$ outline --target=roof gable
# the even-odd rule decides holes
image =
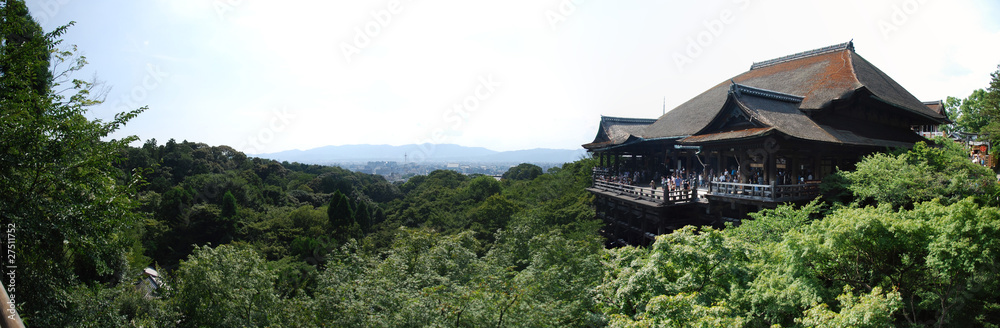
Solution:
[[[934,101],[924,101],[923,104],[927,106],[933,111],[937,113],[942,115],[946,115],[944,104],[942,100],[938,100]]]
[[[732,83],[727,97],[727,101],[722,111],[703,129],[681,141],[685,143],[734,139],[741,139],[761,135],[767,132],[777,131],[796,138],[829,142],[838,141],[827,133],[798,108],[804,97]]]
[[[734,83],[732,83],[727,95],[727,100],[723,106],[722,110],[718,112],[711,122],[695,134],[696,135],[739,130],[763,128],[771,126],[763,121],[757,110],[749,107],[739,100],[745,94],[749,96],[770,98],[775,100],[796,102],[801,101],[800,97],[778,93],[767,90],[752,88]]]
[[[656,121],[656,119],[628,118],[604,116],[602,114],[597,134],[592,142],[583,145],[584,148],[593,149],[621,144],[627,141],[633,136],[637,134]]]
[[[686,137],[706,129],[725,108],[730,87],[733,83],[748,87],[784,95],[796,95],[801,99],[796,108],[802,111],[819,111],[832,107],[833,102],[853,97],[857,90],[867,88],[879,99],[891,105],[906,110],[900,113],[912,116],[916,121],[943,122],[945,117],[929,109],[889,77],[855,53],[853,42],[840,44],[755,63],[750,70],[734,77],[729,81],[718,84],[666,113],[642,132],[642,136],[647,138]]]

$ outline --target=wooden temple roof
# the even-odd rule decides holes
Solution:
[[[624,143],[632,137],[639,134],[650,125],[656,121],[656,119],[630,118],[602,116],[598,132],[594,140],[590,143],[582,145],[586,149],[597,149]]]
[[[894,129],[857,120],[845,120],[837,117],[815,120],[805,112],[799,109],[804,97],[786,94],[732,83],[724,106],[712,121],[696,133],[680,140],[681,144],[700,144],[708,142],[732,141],[765,135],[776,131],[798,139],[848,145],[887,147],[906,147],[922,139],[907,128]],[[742,122],[739,127],[727,127],[733,120]]]
[[[922,103],[933,111],[945,117],[949,121],[946,123],[954,123],[947,116],[947,112],[945,108],[943,100],[937,100],[935,101],[926,101]]]
[[[628,141],[645,140],[679,139],[681,143],[693,144],[741,139],[778,132],[800,139],[841,144],[895,147],[907,147],[922,139],[909,129],[886,129],[884,125],[837,117],[825,117],[817,122],[815,113],[830,112],[836,102],[859,98],[893,109],[894,115],[916,124],[940,124],[948,121],[943,109],[933,108],[919,100],[880,70],[856,53],[852,41],[753,64],[749,70],[717,85],[669,111],[654,122],[637,130],[638,125],[631,126],[628,133],[631,137],[601,139],[600,133],[593,143],[583,146],[588,149],[597,149]],[[730,116],[738,114],[734,110],[740,110],[751,124],[743,126],[743,131],[719,125]]]

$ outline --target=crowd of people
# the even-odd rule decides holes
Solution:
[[[713,170],[709,170],[698,173],[691,172],[683,168],[676,170],[670,174],[665,175],[658,172],[640,171],[622,171],[616,174],[607,168],[594,168],[594,177],[599,181],[615,183],[633,186],[646,186],[644,182],[648,181],[648,186],[653,189],[660,187],[667,191],[686,190],[695,187],[705,187],[710,183],[738,183],[769,184],[770,182],[760,170],[752,170],[747,177],[738,169],[734,167],[717,173]],[[779,184],[788,184],[803,183],[814,180],[812,173],[808,171],[797,177],[787,175],[782,171],[778,171],[776,179]]]
[[[978,153],[971,153],[970,157],[973,163],[976,164],[989,167],[991,163],[990,162],[989,155],[982,154]]]
[[[651,173],[647,171],[624,171],[616,174],[605,168],[595,168],[595,179],[601,181],[636,186],[640,186],[642,181],[649,181],[648,186],[655,189],[659,186],[666,191],[688,190],[695,187],[706,186],[708,182],[705,174],[698,174],[690,172],[682,168],[669,175],[664,175],[657,172]]]

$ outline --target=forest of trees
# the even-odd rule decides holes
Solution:
[[[441,170],[394,185],[378,175],[355,173],[336,167],[289,163],[249,157],[229,147],[190,142],[148,140],[139,147],[128,146],[139,138],[106,138],[146,108],[119,114],[110,122],[86,119],[87,108],[100,102],[92,93],[96,84],[71,78],[87,61],[57,40],[69,25],[44,34],[21,1],[5,1],[0,26],[0,215],[8,236],[8,265],[16,265],[16,286],[3,282],[27,327],[425,327],[796,327],[997,326],[1000,316],[1000,213],[995,172],[969,162],[965,149],[948,140],[867,156],[854,171],[843,171],[824,181],[822,197],[805,206],[783,206],[753,214],[754,219],[722,229],[687,227],[660,237],[649,247],[606,248],[588,191],[595,160],[585,159],[545,171],[528,163],[515,167],[502,180]],[[997,115],[1000,71],[981,97],[983,115]],[[149,293],[140,282],[147,266],[158,270],[163,287]]]

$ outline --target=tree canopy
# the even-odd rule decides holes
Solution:
[[[994,173],[989,169],[969,161],[965,151],[960,144],[944,138],[939,138],[933,146],[922,142],[917,143],[912,150],[892,153],[877,153],[866,157],[856,165],[856,170],[849,172],[838,172],[839,177],[828,179],[823,187],[829,189],[847,189],[855,200],[864,204],[874,204],[885,203],[897,207],[909,207],[918,203],[938,199],[945,203],[952,203],[971,196],[982,202],[995,203],[998,190]]]
[[[519,180],[531,180],[541,175],[542,171],[541,167],[533,164],[526,163],[522,163],[509,169],[509,170],[502,175],[502,179]]]
[[[946,101],[946,108],[950,117],[953,121],[953,131],[979,134],[989,122],[990,116],[990,108],[992,105],[987,98],[987,91],[984,89],[978,89],[973,91],[971,95],[963,99],[952,97],[948,97]]]
[[[137,138],[131,137],[108,141],[103,140],[145,109],[119,113],[112,121],[90,120],[84,117],[88,107],[101,102],[91,94],[97,84],[68,78],[87,62],[71,49],[60,48],[59,38],[72,23],[47,33],[32,19],[23,1],[5,1],[0,9],[0,123],[0,211],[4,226],[17,237],[16,261],[18,290],[15,297],[25,320],[39,326],[61,326],[73,320],[62,293],[78,283],[111,281],[125,270],[124,256],[138,238],[134,227],[140,218],[135,192],[141,180],[141,171],[121,172],[113,166],[120,151]],[[52,72],[49,67],[67,67],[64,72]],[[60,86],[67,90],[61,93],[53,92]]]
[[[998,70],[992,73],[990,83],[987,88],[974,90],[971,95],[963,99],[948,96],[945,106],[950,119],[954,122],[948,128],[953,131],[977,134],[992,145],[1000,145],[1000,64]],[[993,147],[993,155],[998,154],[996,147]]]

